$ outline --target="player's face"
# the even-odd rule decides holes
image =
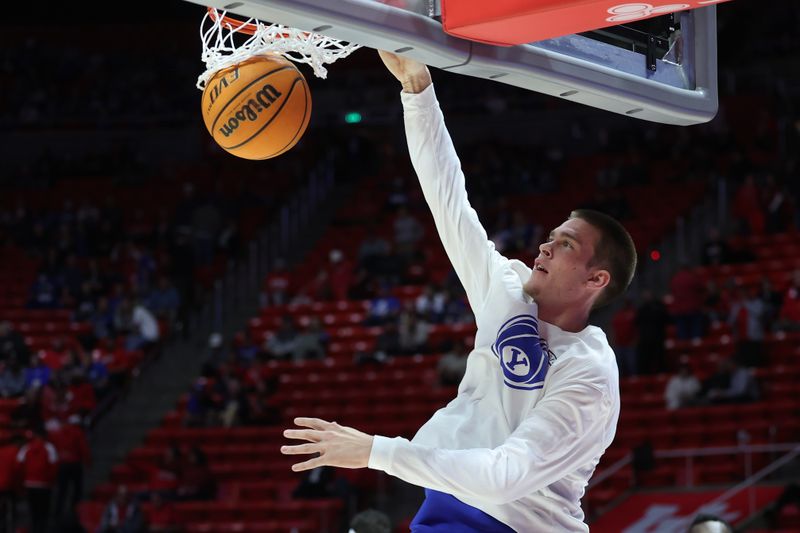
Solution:
[[[578,217],[566,221],[551,232],[548,240],[539,247],[540,253],[533,266],[533,271],[523,289],[541,305],[566,305],[586,298],[587,293],[594,268],[589,266],[589,261],[593,258],[596,244],[600,238],[600,232],[593,226]]]

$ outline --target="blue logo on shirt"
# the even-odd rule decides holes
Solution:
[[[542,389],[549,364],[549,352],[546,342],[540,338],[538,330],[538,322],[533,315],[519,315],[512,318],[502,325],[498,333],[496,341],[492,346],[492,350],[499,360],[504,376],[505,385],[515,389],[526,390]]]

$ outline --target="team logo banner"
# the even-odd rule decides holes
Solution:
[[[782,491],[782,487],[751,487],[740,492],[722,503],[709,504],[724,491],[708,491],[685,493],[659,493],[635,494],[618,506],[591,524],[591,533],[685,533],[699,511],[721,517],[735,525],[777,498]],[[751,497],[753,505],[752,512],[750,505]]]

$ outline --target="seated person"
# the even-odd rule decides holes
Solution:
[[[740,403],[758,400],[758,388],[756,380],[748,368],[739,366],[734,358],[720,360],[718,372],[710,378],[707,387],[706,399],[711,403],[719,404],[724,403]]]
[[[701,385],[698,379],[694,374],[687,358],[683,357],[681,361],[678,373],[672,376],[669,380],[666,387],[664,395],[667,409],[671,410],[692,405],[696,403],[698,395],[701,389]]]

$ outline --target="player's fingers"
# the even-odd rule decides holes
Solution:
[[[319,442],[321,439],[321,435],[319,431],[313,430],[290,430],[292,429],[283,431],[283,436],[290,439],[305,440],[312,442]]]
[[[319,466],[324,466],[325,464],[324,459],[320,458],[313,458],[315,459],[310,459],[304,462],[292,465],[292,470],[296,472],[310,470]]]
[[[306,427],[318,430],[322,430],[326,428],[330,423],[324,420],[317,418],[313,418],[299,417],[294,419],[295,424],[302,427]]]
[[[289,446],[282,446],[280,450],[282,454],[287,455],[295,455],[316,453],[320,452],[320,445],[316,443],[312,443],[308,444],[304,444]]]

